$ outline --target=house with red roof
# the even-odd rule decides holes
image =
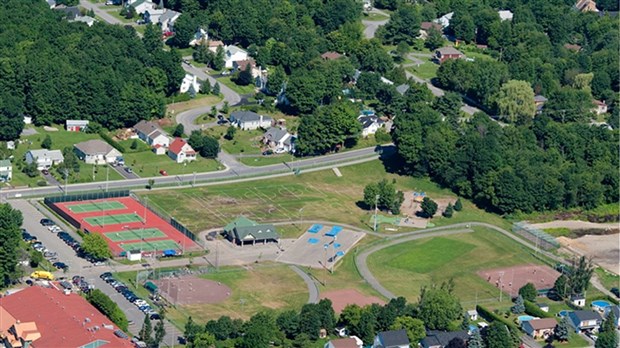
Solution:
[[[168,156],[172,159],[179,163],[187,162],[196,160],[196,152],[184,139],[180,138],[175,138],[173,142],[170,145],[168,149]]]
[[[0,341],[7,347],[29,347],[33,348],[50,347],[132,347],[130,340],[121,338],[117,335],[126,337],[111,321],[83,298],[76,294],[66,294],[55,288],[32,286],[7,296],[0,298]]]

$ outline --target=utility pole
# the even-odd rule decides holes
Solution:
[[[325,268],[324,276],[323,285],[326,286],[326,279],[328,270],[327,263],[327,250],[329,246],[328,244],[324,244],[324,270]]]
[[[374,223],[374,232],[378,231],[377,230],[377,222],[378,204],[378,200],[380,197],[380,195],[376,195],[375,198],[375,206]]]
[[[64,178],[65,182],[64,189],[64,196],[68,195],[67,194],[67,190],[68,174],[68,170],[65,166],[64,171]]]
[[[503,272],[499,272],[499,300],[501,303],[502,299],[502,295],[503,279],[504,272],[502,271]]]

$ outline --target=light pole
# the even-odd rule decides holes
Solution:
[[[106,163],[106,178],[105,191],[107,194],[108,190],[109,173],[109,164]]]
[[[378,201],[380,197],[381,196],[377,194],[375,197],[375,206],[374,223],[374,232],[378,231],[377,230],[377,221],[378,205]]]
[[[299,212],[299,221],[298,226],[301,230],[302,217],[302,213],[304,209],[303,207],[301,208],[300,208],[298,212]]]
[[[502,299],[502,291],[503,283],[502,285],[504,272],[502,271],[503,272],[499,272],[499,300],[501,303]]]
[[[326,279],[328,270],[327,263],[327,252],[329,245],[330,244],[324,244],[324,267],[325,271],[324,276],[323,285],[326,286]]]
[[[64,178],[65,182],[64,189],[64,193],[65,197],[67,194],[67,190],[68,174],[68,170],[65,166],[64,171]]]

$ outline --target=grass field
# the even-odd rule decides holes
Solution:
[[[595,271],[600,281],[605,287],[605,288],[609,290],[613,287],[620,287],[620,276],[616,275],[605,270],[603,268],[597,267]]]
[[[336,177],[332,170],[327,170],[299,175],[260,181],[239,182],[234,184],[177,190],[166,190],[140,193],[149,197],[149,202],[167,212],[179,220],[192,231],[199,231],[223,226],[240,214],[259,222],[298,221],[301,213],[302,219],[318,219],[350,224],[371,229],[369,222],[372,212],[361,208],[357,204],[363,197],[364,185],[384,179],[395,180],[399,190],[425,191],[431,198],[454,197],[448,190],[441,189],[429,180],[387,173],[379,160],[351,166],[339,167],[343,177]],[[510,224],[498,216],[483,211],[463,199],[464,209],[450,219],[441,217],[431,220],[436,226],[467,221],[483,221],[510,229]]]
[[[143,238],[157,238],[166,236],[167,235],[157,228],[148,228],[144,229],[138,229],[128,230],[113,232],[108,232],[104,235],[109,239],[115,242],[123,241],[140,240]]]
[[[126,206],[120,202],[116,201],[105,201],[96,203],[95,202],[80,204],[73,204],[66,207],[73,212],[77,213],[81,213],[97,211],[106,211],[111,210],[126,209]]]
[[[147,151],[124,154],[125,163],[129,166],[140,176],[156,176],[160,175],[159,170],[165,170],[170,175],[189,174],[196,172],[202,172],[215,171],[220,169],[220,165],[215,159],[208,159],[198,156],[196,160],[188,163],[186,165],[177,163],[166,155],[157,155],[148,149]]]
[[[220,102],[222,98],[218,96],[202,94],[197,94],[196,97],[188,101],[168,104],[166,107],[168,113],[175,115],[184,111],[195,108],[199,107],[215,105]]]
[[[241,157],[237,158],[238,161],[246,165],[251,166],[263,166],[283,163],[284,162],[293,162],[297,159],[291,154],[276,154],[267,156],[245,157]]]
[[[438,284],[451,278],[455,281],[455,293],[460,297],[463,304],[474,305],[476,298],[480,304],[490,301],[497,303],[496,299],[499,295],[498,290],[476,274],[478,270],[531,263],[536,265],[541,263],[538,259],[534,258],[526,249],[508,238],[494,231],[483,228],[474,228],[475,232],[412,241],[389,247],[370,255],[368,259],[369,268],[382,284],[397,295],[405,296],[408,300],[413,301],[417,300],[421,286],[430,285],[434,283]]]
[[[227,140],[222,138],[220,141],[223,150],[231,154],[260,154],[263,144],[261,140],[264,133],[261,129],[253,130],[242,130],[238,129],[235,134],[233,140]]]
[[[221,77],[217,78],[217,79],[221,85],[222,84],[230,88],[234,91],[238,93],[243,95],[248,94],[252,94],[252,96],[255,92],[256,88],[255,86],[251,84],[247,86],[242,86],[238,85],[231,80],[231,76],[224,76],[226,77]]]
[[[415,65],[407,68],[411,73],[425,80],[429,80],[437,76],[437,72],[439,65],[432,62],[427,58],[427,60],[422,64],[419,67]]]

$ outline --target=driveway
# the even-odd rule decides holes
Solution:
[[[58,181],[55,177],[48,173],[49,174],[45,174],[41,173],[41,174],[49,185],[54,186],[62,187],[64,185]]]
[[[364,37],[368,39],[370,39],[374,38],[377,30],[380,26],[385,25],[388,21],[388,19],[385,20],[375,21],[366,20],[362,20],[362,24],[364,27]],[[376,13],[384,15],[389,17],[389,14],[375,8],[374,8],[368,12],[370,13]]]
[[[134,172],[130,173],[125,170],[125,167],[117,165],[118,166],[112,166],[110,167],[125,179],[135,179],[140,177]]]

